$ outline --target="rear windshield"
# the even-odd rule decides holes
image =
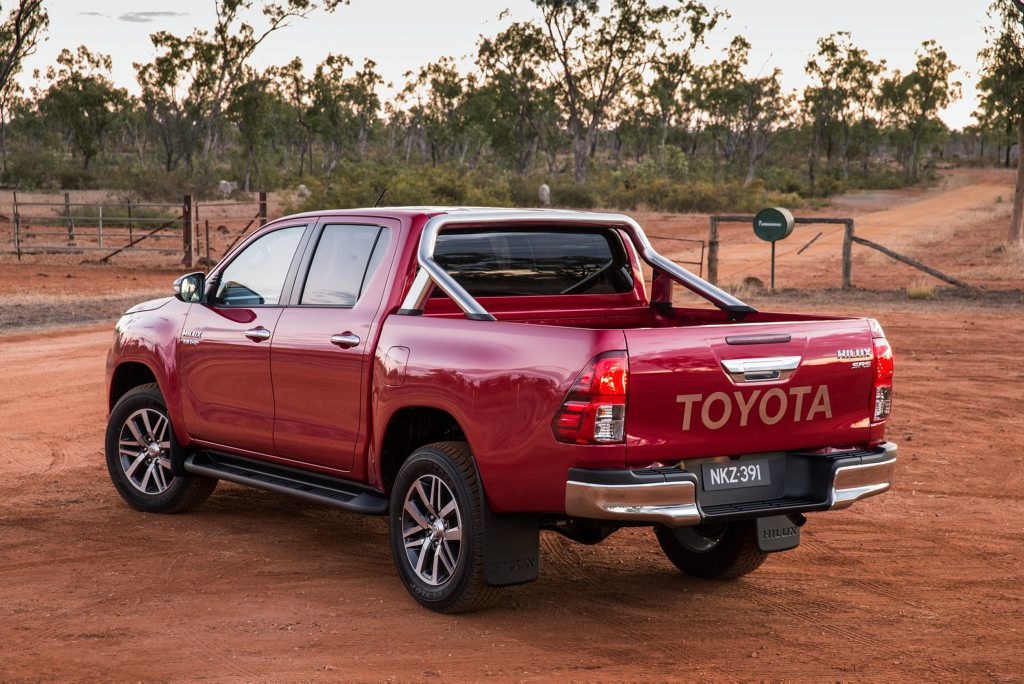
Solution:
[[[619,236],[608,229],[538,230],[504,230],[497,231],[451,232],[438,235],[434,256],[436,261],[474,297],[626,293],[633,289],[633,280],[629,262]]]

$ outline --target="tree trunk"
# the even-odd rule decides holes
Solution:
[[[582,132],[573,137],[572,144],[574,163],[574,180],[577,185],[584,184],[586,177],[588,164],[590,157],[590,142]]]
[[[813,135],[808,166],[808,182],[809,180],[808,190],[809,196],[815,196],[816,192],[817,167],[820,139],[820,128],[816,122],[813,127]]]
[[[247,152],[246,169],[244,178],[243,191],[247,193],[250,192],[250,183],[252,166],[253,154],[251,146],[249,146]]]
[[[0,155],[2,155],[2,167],[5,174],[8,169],[8,159],[7,136],[7,124],[5,119],[0,115]]]
[[[1024,154],[1018,154],[1016,188],[1013,211],[1009,229],[1008,238],[1011,243],[1024,244]],[[1017,126],[1018,130],[1018,150],[1024,149],[1024,112],[1019,117]]]
[[[918,181],[919,175],[919,166],[918,162],[920,130],[915,130],[912,135],[911,148],[906,163],[906,171],[909,179],[914,182]]]
[[[843,127],[842,158],[843,158],[842,177],[845,181],[849,179],[849,149],[850,127],[848,122],[844,120]]]
[[[870,152],[870,131],[865,116],[861,120],[864,131],[863,130],[862,168],[862,172],[865,177],[867,176],[869,170]]]
[[[753,156],[748,159],[748,169],[744,180],[743,187],[749,187],[754,179],[756,174],[757,162]]]

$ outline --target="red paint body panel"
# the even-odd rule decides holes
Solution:
[[[569,466],[623,468],[625,463],[624,445],[577,446],[556,442],[550,425],[569,388],[584,365],[600,352],[624,348],[623,332],[535,326],[512,323],[484,323],[463,319],[446,320],[427,317],[392,316],[385,324],[378,350],[373,403],[376,444],[380,444],[389,418],[404,407],[417,406],[447,410],[461,424],[475,456],[491,506],[498,512],[517,510],[561,511],[564,504],[565,477]],[[398,344],[410,348],[406,375],[400,387],[388,387],[381,381],[384,370],[381,351]]]
[[[681,459],[868,443],[868,401],[872,386],[872,368],[851,369],[851,362],[836,359],[836,350],[870,347],[870,334],[865,320],[846,320],[716,325],[662,330],[626,330],[630,367],[630,383],[626,425],[629,463],[641,466],[656,462],[674,463]],[[754,383],[734,382],[721,366],[723,360],[797,356],[802,359],[799,368],[787,379]],[[748,345],[727,345],[726,335],[788,333],[792,339],[787,343]],[[813,403],[825,386],[828,404],[823,396]],[[708,398],[718,394],[708,407]]]
[[[179,344],[178,362],[181,375],[182,411],[187,432],[192,438],[256,452],[273,453],[274,396],[271,380],[270,353],[272,340],[255,342],[245,337],[245,331],[261,327],[273,332],[284,308],[278,307],[264,307],[248,309],[228,309],[192,304],[186,319],[185,330],[202,331],[198,344]]]
[[[391,278],[392,266],[400,244],[400,223],[392,220],[353,217],[329,223],[379,224],[390,229],[388,246],[376,270],[356,304],[351,307],[292,306],[285,309],[275,331],[271,352],[272,377],[275,401],[274,432],[274,455],[297,462],[307,462],[329,470],[348,473],[353,470],[356,454],[365,455],[367,442],[369,381],[384,292]],[[344,349],[332,344],[329,339],[336,334],[355,334],[361,341],[356,347]]]
[[[156,379],[163,392],[179,443],[188,446],[189,440],[183,429],[184,417],[181,411],[181,398],[182,384],[178,375],[177,348],[189,306],[173,298],[144,303],[131,308],[116,326],[113,344],[107,358],[106,377],[108,396],[111,396],[111,384],[118,367],[124,364],[138,363],[147,367]]]
[[[868,426],[872,369],[851,370],[849,362],[837,360],[837,350],[871,347],[871,334],[866,320],[769,313],[753,314],[739,325],[715,309],[678,309],[667,314],[651,308],[641,283],[626,294],[480,298],[498,322],[467,320],[448,298],[431,299],[421,317],[395,314],[416,272],[418,238],[426,219],[444,210],[426,208],[319,212],[287,221],[374,223],[391,228],[390,245],[368,289],[353,308],[274,307],[224,310],[172,300],[122,317],[108,363],[108,381],[121,363],[136,362],[149,366],[164,391],[179,442],[212,447],[337,475],[384,489],[379,452],[390,420],[405,408],[427,407],[448,412],[466,433],[493,510],[564,512],[565,482],[569,467],[624,468],[697,457],[802,448],[861,445],[879,440],[885,426]],[[599,353],[626,349],[630,367],[625,444],[579,445],[557,442],[550,422],[581,369]],[[722,360],[800,355],[801,364],[789,379],[739,386],[722,370]],[[726,344],[726,334],[790,333],[790,342],[743,346]],[[684,430],[685,395],[711,396],[720,393],[705,419],[701,405],[691,402],[691,424]],[[330,335],[347,332],[360,336],[360,345],[347,351],[329,344]],[[254,343],[241,334],[260,324],[273,333],[269,341]],[[826,386],[830,405],[808,416],[814,393]],[[240,250],[279,221],[249,237],[213,270],[214,275]],[[182,345],[182,332],[203,328],[200,344]],[[787,395],[788,414],[773,423],[782,393]],[[770,425],[761,419],[759,399],[776,389],[765,409]],[[635,275],[640,273],[636,255],[627,241]],[[721,421],[726,399],[731,405],[729,419]],[[747,425],[741,426],[743,404],[748,405]]]

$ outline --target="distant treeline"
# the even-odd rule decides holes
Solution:
[[[644,0],[613,0],[603,12],[596,1],[536,0],[538,20],[514,23],[478,42],[473,69],[462,69],[449,57],[408,72],[393,101],[382,101],[385,83],[371,59],[358,64],[338,53],[313,66],[299,59],[258,72],[249,63],[265,37],[315,13],[335,12],[332,21],[345,22],[344,2],[296,0],[264,4],[262,21],[249,23],[251,0],[217,0],[217,24],[183,37],[160,31],[150,37],[159,55],[152,63],[134,64],[141,95],[135,96],[111,82],[111,58],[82,46],[62,51],[54,64],[24,92],[13,77],[46,29],[47,19],[40,0],[21,0],[0,29],[0,124],[3,182],[22,188],[121,188],[152,197],[211,192],[220,178],[239,182],[240,189],[288,189],[304,183],[313,191],[309,202],[341,206],[370,204],[385,185],[388,203],[536,204],[538,184],[549,183],[556,205],[707,210],[753,208],[768,200],[822,197],[845,189],[894,187],[922,180],[937,162],[1010,165],[1017,123],[988,92],[974,126],[951,132],[936,115],[961,94],[954,63],[934,40],[917,47],[915,68],[903,74],[858,47],[847,32],[821,37],[806,69],[809,85],[800,93],[783,90],[780,69],[751,67],[749,41],[737,34],[722,53],[712,56],[704,45],[711,32],[725,32],[726,13],[693,0],[662,5]]]

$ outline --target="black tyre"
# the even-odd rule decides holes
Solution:
[[[468,612],[486,607],[497,597],[498,589],[487,585],[484,580],[483,556],[484,548],[484,499],[468,445],[463,442],[439,442],[424,446],[413,453],[399,470],[390,496],[390,539],[393,557],[399,575],[408,592],[423,606],[444,613]]]
[[[673,528],[659,527],[655,530],[659,544],[670,561],[685,574],[700,578],[721,580],[734,579],[753,572],[763,563],[768,554],[758,550],[756,538],[756,522],[752,520],[723,524]]]
[[[180,448],[175,440],[166,405],[157,384],[148,384],[134,388],[123,395],[116,404],[110,415],[106,432],[105,448],[108,471],[116,490],[128,504],[140,511],[162,513],[174,513],[187,511],[205,501],[216,487],[217,480],[200,476],[174,476],[170,469],[170,456]]]

